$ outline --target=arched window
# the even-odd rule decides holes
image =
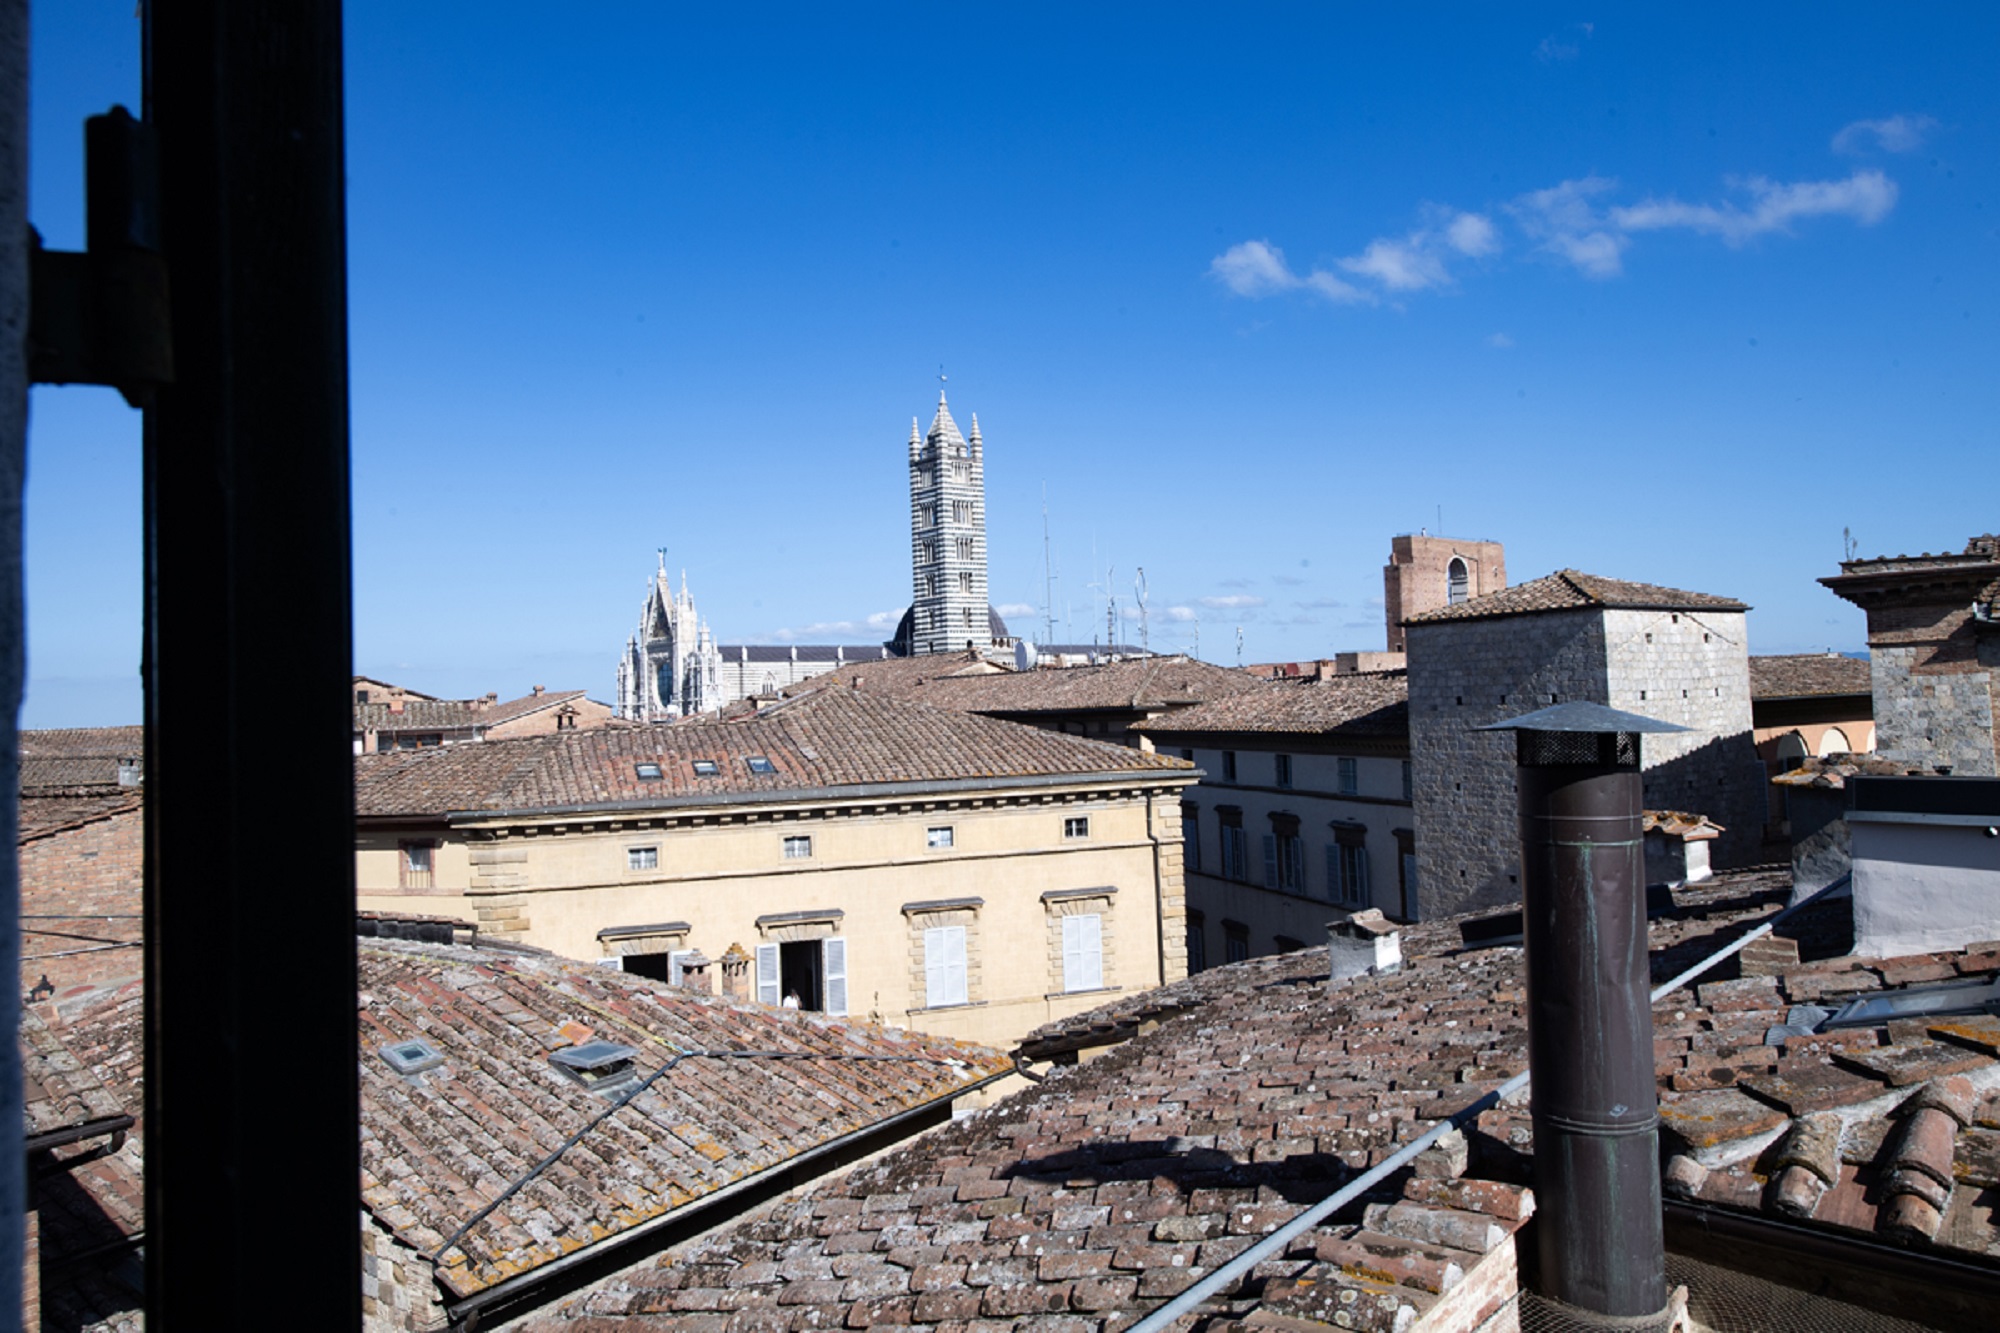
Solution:
[[[1851,745],[1844,731],[1838,727],[1829,727],[1821,736],[1817,753],[1822,757],[1851,751]]]
[[[973,540],[968,537],[961,537],[956,540],[957,558],[962,561],[968,561],[973,559]]]
[[[1447,605],[1456,605],[1469,600],[1469,570],[1466,564],[1461,558],[1453,557],[1447,566]]]
[[[1788,772],[1798,767],[1807,756],[1809,751],[1801,735],[1796,730],[1785,734],[1778,739],[1775,752],[1781,771]]]

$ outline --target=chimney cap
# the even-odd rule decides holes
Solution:
[[[1481,731],[1609,733],[1670,733],[1688,731],[1687,727],[1585,701],[1572,701],[1554,705],[1514,718],[1474,728]]]

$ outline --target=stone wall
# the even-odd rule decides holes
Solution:
[[[1718,869],[1749,864],[1758,859],[1768,805],[1764,768],[1755,751],[1748,668],[1746,615],[1740,612],[1641,610],[1606,611],[1607,695],[1601,700],[1610,706],[1688,728],[1688,732],[1647,735],[1641,741],[1645,807],[1704,815],[1725,830],[1709,850]]]
[[[429,1259],[399,1240],[364,1210],[361,1215],[361,1236],[364,1333],[427,1333],[445,1327],[443,1308]]]
[[[1518,901],[1520,894],[1514,739],[1474,729],[1563,701],[1595,702],[1688,727],[1689,732],[1646,737],[1642,744],[1646,806],[1704,814],[1727,830],[1711,849],[1718,867],[1746,864],[1758,853],[1767,800],[1752,738],[1744,614],[1739,612],[1583,609],[1410,626],[1410,713],[1421,915],[1431,917]]]
[[[1410,732],[1420,916],[1428,918],[1518,901],[1520,894],[1514,739],[1511,734],[1480,732],[1474,729],[1562,701],[1605,701],[1607,684],[1603,613],[1583,610],[1408,626]]]
[[[1877,749],[1879,756],[1925,768],[1948,767],[1953,774],[1971,776],[2000,776],[1996,755],[2000,708],[1995,708],[1995,684],[2000,681],[2000,642],[1990,638],[1979,643],[1977,656],[1940,662],[1929,645],[1890,642],[1871,633],[1871,675],[1875,700]]]

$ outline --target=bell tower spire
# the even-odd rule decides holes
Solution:
[[[994,643],[988,600],[983,461],[976,424],[971,442],[960,433],[942,390],[931,427],[920,438],[913,426],[910,468],[913,579],[910,648],[912,654],[993,649]]]

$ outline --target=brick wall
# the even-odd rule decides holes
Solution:
[[[24,994],[46,977],[59,994],[67,988],[126,980],[140,975],[143,855],[143,816],[136,807],[20,844],[22,934],[21,985]]]

